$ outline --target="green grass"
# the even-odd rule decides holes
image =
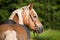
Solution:
[[[30,38],[32,38],[29,40],[60,40],[60,31],[56,30],[53,30],[49,29],[48,30],[44,30],[44,32],[40,34],[39,35],[39,39],[36,35],[36,38],[31,31],[31,34]]]

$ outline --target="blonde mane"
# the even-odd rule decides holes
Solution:
[[[13,11],[10,17],[9,18],[10,20],[14,20],[13,19],[16,13],[18,16],[19,20],[19,24],[20,24],[24,25],[22,15],[23,8],[24,9],[28,20],[29,16],[29,7],[27,6],[25,6],[23,7]],[[37,14],[32,7],[33,12],[36,14],[37,17]]]

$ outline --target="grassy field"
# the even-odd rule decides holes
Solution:
[[[41,34],[39,34],[39,39],[36,35],[36,38],[31,31],[31,37],[30,35],[31,39],[29,40],[60,40],[60,31],[56,30],[46,29],[48,30],[43,30],[45,31]]]

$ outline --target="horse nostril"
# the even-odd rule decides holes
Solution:
[[[41,33],[43,32],[43,27],[42,26],[40,27],[36,27],[36,33],[40,34]]]
[[[38,27],[38,32],[41,33],[43,32],[43,27],[41,26],[42,27]]]

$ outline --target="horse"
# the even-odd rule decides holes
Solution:
[[[0,40],[30,40],[29,37],[29,29],[33,31],[34,32],[39,34],[43,32],[43,26],[39,20],[38,21],[38,16],[34,9],[33,8],[33,4],[31,3],[27,6],[25,6],[16,10],[13,11],[7,21],[6,21],[1,25],[0,26]]]
[[[25,6],[16,10],[14,10],[11,14],[9,18],[9,20],[13,20],[18,24],[25,25],[31,30],[39,34],[43,32],[43,26],[40,21],[39,22],[38,16],[36,12],[33,8],[33,3],[31,3],[27,6]]]

